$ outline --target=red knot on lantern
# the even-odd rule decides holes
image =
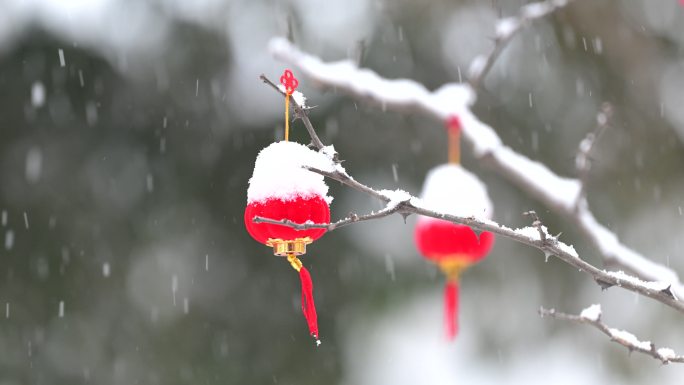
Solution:
[[[298,79],[293,75],[292,70],[286,69],[283,74],[280,78],[280,82],[284,90],[285,94],[285,133],[284,137],[285,141],[289,141],[289,101],[290,97],[295,91],[299,84]]]
[[[252,220],[257,216],[274,220],[287,220],[297,223],[308,223],[327,224],[330,220],[329,202],[333,199],[326,196],[328,189],[321,175],[310,172],[301,166],[306,165],[325,168],[325,163],[321,167],[321,162],[328,162],[326,157],[298,143],[283,141],[272,144],[261,151],[258,155],[248,191],[248,203],[245,211],[244,220],[247,231],[256,241],[273,248],[274,255],[285,257],[292,267],[299,273],[302,289],[302,311],[306,319],[310,333],[320,345],[316,311],[313,296],[313,284],[310,274],[298,257],[306,253],[306,246],[325,234],[325,229],[311,229],[299,230],[286,226],[270,223],[256,223]]]
[[[446,334],[449,339],[455,338],[458,328],[459,276],[465,269],[481,260],[489,253],[494,241],[494,236],[489,232],[483,232],[478,236],[473,229],[467,226],[429,217],[420,217],[415,228],[415,240],[418,251],[427,259],[437,264],[446,277],[446,284],[444,294],[444,314]],[[486,187],[472,174],[457,164],[444,164],[430,171],[423,188],[422,199],[427,208],[459,216],[491,217],[492,205],[487,195]]]

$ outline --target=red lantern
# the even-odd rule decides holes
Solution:
[[[264,201],[249,203],[245,211],[245,223],[248,233],[259,242],[273,247],[275,240],[280,240],[293,243],[298,242],[308,244],[319,238],[325,233],[325,229],[315,229],[297,230],[287,226],[265,223],[255,223],[251,220],[256,216],[278,220],[287,219],[296,223],[304,223],[308,221],[315,223],[329,223],[330,219],[329,205],[321,196],[314,195],[306,198],[296,197],[291,200],[282,200],[278,198],[268,199]]]
[[[456,224],[443,220],[427,217],[420,217],[415,228],[415,241],[419,252],[427,259],[437,264],[443,272],[447,279],[444,296],[444,307],[446,332],[449,339],[455,338],[457,331],[459,276],[463,270],[484,258],[490,250],[494,241],[494,235],[488,232],[483,232],[478,236],[469,226]],[[473,175],[457,164],[449,164],[437,167],[428,174],[422,195],[423,202],[427,207],[450,214],[462,216],[491,216],[491,206],[484,185]]]
[[[294,269],[299,272],[302,288],[302,309],[312,336],[320,343],[311,276],[298,257],[306,253],[306,246],[325,234],[325,229],[313,229],[297,230],[288,226],[270,223],[254,223],[254,217],[261,217],[277,221],[288,220],[294,223],[306,223],[327,224],[330,220],[329,199],[326,195],[327,188],[321,175],[312,173],[301,166],[305,165],[321,167],[318,162],[327,161],[324,156],[298,143],[284,141],[275,143],[262,150],[257,158],[254,171],[248,191],[248,203],[245,211],[244,220],[247,231],[255,240],[272,248],[275,255],[285,257]]]

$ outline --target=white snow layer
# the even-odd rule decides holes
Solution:
[[[386,206],[383,210],[389,210],[395,208],[399,204],[403,202],[409,201],[413,198],[409,193],[403,190],[399,189],[393,190],[388,190],[384,189],[379,191],[379,193],[390,199]]]
[[[668,361],[673,359],[677,356],[673,349],[669,348],[659,348],[658,350],[657,348],[657,353],[660,357],[663,360]]]
[[[651,341],[641,341],[635,336],[629,332],[623,330],[619,330],[614,328],[610,328],[609,331],[613,339],[624,342],[628,344],[644,350],[651,350]]]
[[[462,166],[454,164],[443,164],[432,169],[427,175],[421,196],[422,206],[428,209],[435,211],[463,217],[474,216],[478,218],[491,218],[493,213],[493,206],[488,196],[486,186],[473,174],[466,170]]]
[[[305,108],[306,106],[306,102],[307,98],[299,91],[295,90],[291,95],[293,99],[300,107]],[[284,93],[286,92],[285,86],[281,84],[277,85],[277,86],[280,91]]]
[[[628,282],[634,285],[643,287],[644,288],[656,291],[662,291],[666,290],[671,287],[670,283],[663,281],[644,281],[636,277],[627,274],[622,271],[604,271],[609,275],[614,277],[619,281]]]
[[[594,304],[586,308],[580,313],[580,317],[583,319],[594,322],[598,321],[602,313],[602,312],[600,304]]]
[[[520,21],[516,18],[512,17],[504,18],[499,20],[496,24],[496,34],[497,38],[502,39],[509,38],[512,33],[518,29],[520,25]]]
[[[303,145],[295,142],[280,141],[272,144],[262,150],[257,157],[252,177],[249,182],[247,197],[248,203],[263,201],[270,198],[278,198],[285,201],[292,200],[298,197],[310,197],[316,195],[324,198],[329,204],[333,198],[327,196],[328,188],[322,175],[306,170],[302,166],[308,166],[327,171],[332,171],[333,165],[328,157],[324,154],[314,151]]]

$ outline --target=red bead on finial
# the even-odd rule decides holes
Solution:
[[[294,76],[291,70],[286,69],[283,74],[280,78],[280,82],[285,88],[286,94],[291,95],[295,91],[298,86],[299,82]]]
[[[449,132],[455,133],[459,133],[461,129],[461,122],[458,116],[456,115],[452,115],[447,119],[446,126],[448,127],[446,127]]]

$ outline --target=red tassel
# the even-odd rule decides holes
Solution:
[[[444,306],[445,328],[448,340],[454,340],[458,331],[458,316],[459,294],[458,281],[454,280],[448,280],[445,287],[444,298]]]
[[[318,345],[320,344],[318,331],[317,316],[313,295],[313,283],[309,272],[304,266],[299,271],[302,288],[302,297],[301,301],[302,305],[302,311],[307,322],[311,336],[315,338]]]

